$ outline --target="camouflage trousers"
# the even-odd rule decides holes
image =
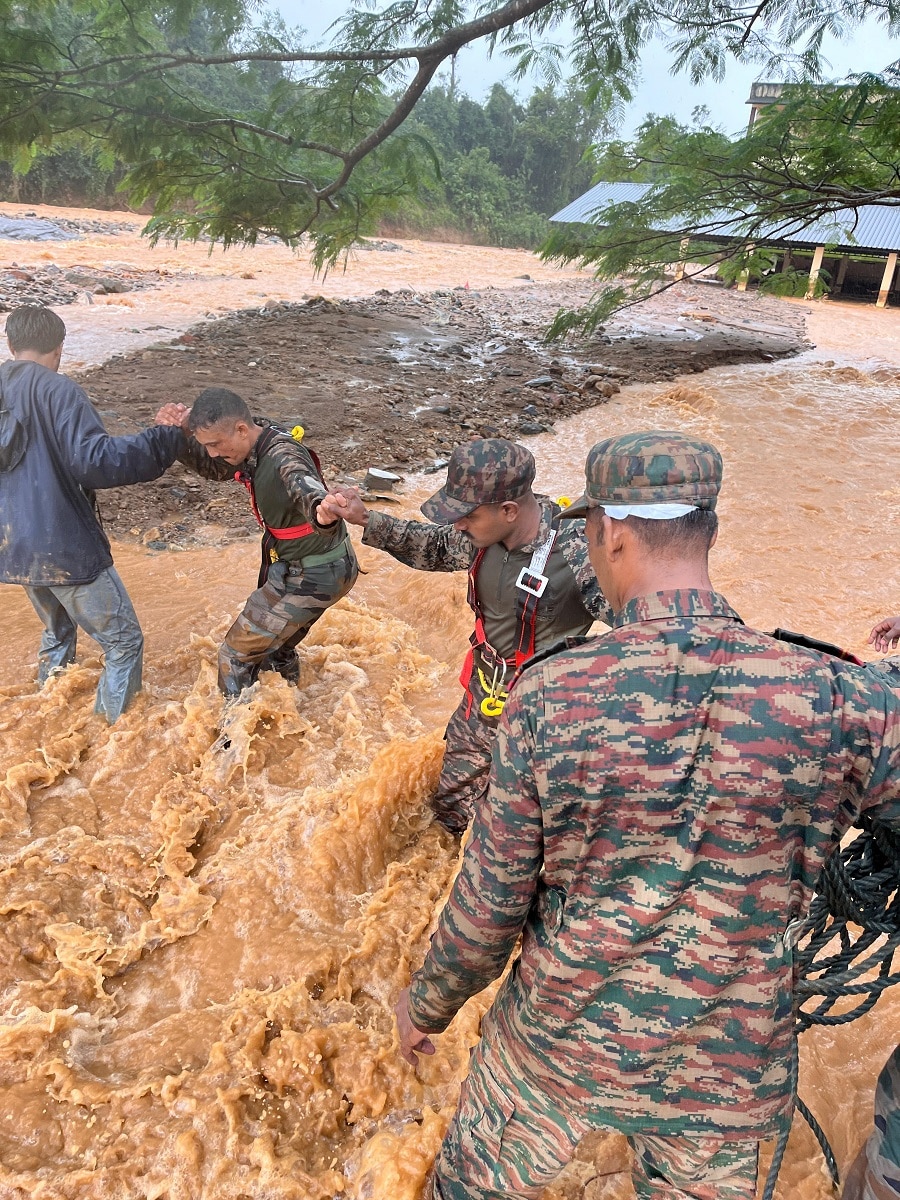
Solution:
[[[847,1175],[842,1195],[844,1200],[897,1200],[900,1195],[900,1045],[893,1052],[879,1075],[874,1102],[874,1130]]]
[[[482,1040],[474,1050],[470,1071],[462,1087],[458,1109],[447,1132],[434,1168],[432,1187],[435,1200],[517,1200],[539,1196],[571,1158],[580,1139],[603,1126],[602,1116],[579,1117],[567,1106],[560,1108],[532,1089],[508,1068],[495,1047]],[[711,1137],[671,1138],[641,1135],[628,1138],[634,1152],[633,1181],[638,1200],[756,1200],[758,1142],[730,1141]]]
[[[491,755],[496,736],[498,718],[485,718],[480,711],[480,704],[485,695],[475,675],[471,682],[471,696],[467,692],[450,719],[445,732],[445,754],[436,792],[431,801],[436,821],[452,832],[462,835],[470,823],[477,804],[487,791],[491,765]]]
[[[235,697],[252,684],[262,670],[276,670],[291,683],[299,681],[299,663],[295,648],[324,612],[351,590],[359,573],[354,552],[348,541],[346,555],[332,562],[304,568],[292,566],[283,560],[273,564],[263,585],[251,594],[239,616],[229,630],[218,654],[218,685],[227,697]]]

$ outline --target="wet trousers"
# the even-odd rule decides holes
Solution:
[[[603,1127],[602,1116],[579,1117],[570,1105],[557,1106],[508,1069],[496,1047],[481,1040],[473,1054],[469,1075],[463,1083],[458,1109],[449,1127],[436,1162],[432,1186],[435,1200],[519,1200],[539,1195],[569,1161],[578,1142],[588,1133]],[[628,1138],[635,1155],[633,1181],[638,1200],[756,1200],[758,1142],[730,1141],[711,1137],[671,1138],[641,1135]]]
[[[111,725],[122,714],[141,687],[142,675],[143,638],[136,614],[118,573],[111,566],[90,583],[64,586],[26,586],[25,591],[44,627],[39,650],[39,682],[42,686],[52,675],[75,661],[78,627],[82,629],[100,645],[106,658],[96,694],[95,711],[104,715]]]
[[[445,753],[437,788],[431,802],[436,821],[452,832],[462,834],[471,822],[477,804],[487,792],[491,765],[491,758],[498,722],[497,718],[486,718],[480,714],[480,703],[484,696],[476,677],[471,680],[472,696],[466,694],[451,717],[445,732]]]
[[[350,591],[358,575],[356,558],[348,543],[348,553],[335,561],[306,568],[289,566],[284,560],[273,564],[263,585],[251,594],[242,611],[228,632],[218,654],[218,685],[227,697],[235,697],[254,682],[262,670],[276,670],[291,683],[299,681],[299,664],[295,648],[325,611]]]
[[[874,1130],[848,1173],[842,1194],[844,1200],[898,1200],[900,1196],[900,1045],[893,1052],[879,1075],[876,1090],[874,1108]]]

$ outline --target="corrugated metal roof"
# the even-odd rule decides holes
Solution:
[[[768,234],[755,235],[756,242],[768,240],[784,245],[806,247],[824,244],[841,251],[861,253],[886,253],[900,250],[900,204],[894,207],[870,205],[857,209],[842,209],[829,217],[806,224],[799,222],[784,228],[771,226]],[[603,224],[603,212],[613,204],[640,200],[652,185],[647,183],[605,183],[601,182],[552,216],[551,221],[562,223]],[[725,237],[739,233],[736,221],[733,230],[724,224],[718,236]],[[661,229],[681,227],[681,222],[675,219],[662,225]],[[713,214],[720,220],[728,219],[728,212]]]

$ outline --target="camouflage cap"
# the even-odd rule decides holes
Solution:
[[[625,435],[601,441],[592,447],[587,457],[585,493],[562,513],[566,517],[584,516],[589,508],[606,505],[687,503],[701,509],[714,509],[721,484],[723,466],[720,452],[709,443],[675,432],[650,431]]]
[[[530,490],[535,476],[535,460],[525,447],[505,439],[481,439],[454,448],[449,461],[446,484],[420,507],[427,520],[440,524],[450,524],[464,517],[482,504],[497,504],[520,498]]]

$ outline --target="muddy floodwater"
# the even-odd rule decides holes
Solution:
[[[457,862],[448,838],[428,824],[426,799],[440,769],[443,724],[459,697],[456,676],[470,626],[463,578],[415,574],[365,546],[358,551],[364,573],[352,595],[328,612],[301,647],[302,677],[298,690],[271,674],[224,720],[215,684],[215,646],[256,579],[257,546],[246,540],[216,549],[158,553],[122,545],[115,558],[146,630],[145,692],[112,730],[91,713],[99,668],[96,647],[85,639],[78,664],[40,694],[34,686],[38,624],[19,588],[0,587],[0,873],[0,1200],[415,1200],[450,1116],[489,993],[471,1000],[416,1073],[398,1057],[390,1009],[421,957]],[[900,391],[900,313],[822,304],[809,319],[815,350],[787,363],[719,369],[672,384],[629,386],[604,407],[557,424],[555,434],[532,438],[540,488],[554,495],[578,493],[586,451],[598,437],[643,427],[676,428],[708,437],[723,450],[726,472],[712,577],[748,623],[764,629],[782,626],[841,643],[861,654],[873,622],[900,609],[900,491],[895,444]],[[900,987],[852,1026],[809,1033],[802,1040],[801,1094],[826,1130],[844,1168],[870,1128],[874,1078],[897,1038]],[[588,1144],[544,1200],[622,1200],[631,1195],[624,1142],[609,1136]],[[779,1186],[780,1200],[825,1200],[831,1193],[825,1166],[803,1122],[797,1121]],[[412,512],[437,483],[434,476],[407,479],[397,512]]]

